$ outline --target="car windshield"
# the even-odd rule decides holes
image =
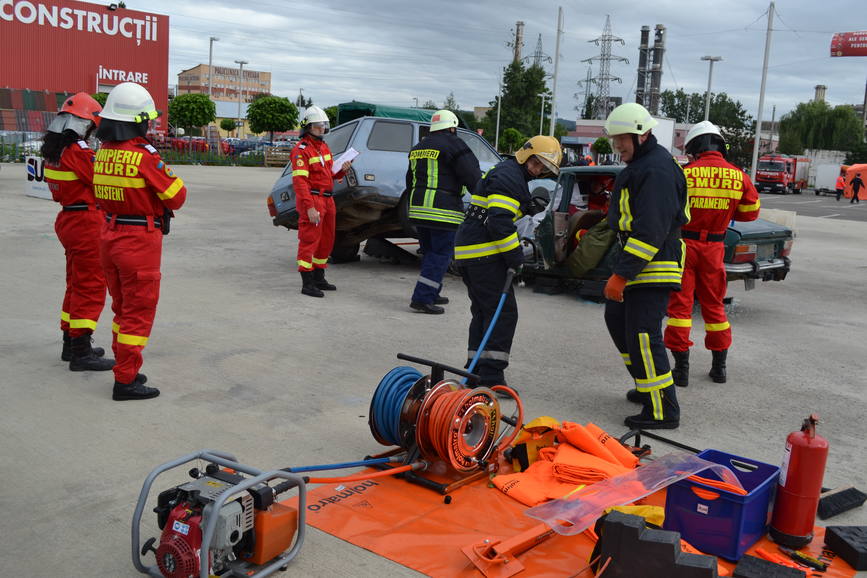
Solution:
[[[336,128],[325,135],[323,139],[327,144],[333,155],[339,154],[345,151],[356,126],[358,124],[354,122]]]
[[[491,148],[484,141],[480,136],[468,132],[458,131],[458,135],[468,146],[480,163],[485,163],[496,164],[501,160]]]
[[[760,161],[758,164],[758,170],[771,171],[784,171],[785,167],[784,163],[776,161]]]

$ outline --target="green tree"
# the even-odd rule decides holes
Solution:
[[[100,105],[104,107],[106,99],[107,99],[107,93],[96,93],[91,95]]]
[[[287,97],[265,96],[256,99],[248,105],[247,116],[252,132],[256,133],[269,132],[269,138],[273,141],[273,132],[278,131],[286,131],[292,129],[298,122],[298,109]]]
[[[794,110],[782,116],[780,120],[780,136],[779,151],[788,154],[802,154],[805,149],[818,149],[852,151],[861,142],[863,133],[861,121],[852,106],[843,105],[832,108],[829,104],[823,101],[811,101],[798,104]]]
[[[598,155],[606,155],[614,153],[609,139],[605,137],[598,137],[591,146],[591,150]]]
[[[547,97],[544,108],[545,117],[550,116],[550,92],[545,85],[545,71],[539,66],[526,67],[519,61],[510,63],[504,70],[503,81],[503,91],[499,103],[502,108],[500,112],[500,126],[502,130],[513,128],[523,135],[533,135],[538,132],[542,95]],[[494,98],[481,126],[484,130],[484,136],[494,143],[498,103]]]
[[[225,118],[221,120],[219,125],[221,129],[228,132],[232,131],[236,129],[236,120],[234,119]]]
[[[329,124],[330,122],[331,127],[337,126],[338,108],[336,105],[325,108],[324,110],[329,119]]]
[[[455,99],[453,91],[449,93],[449,94],[443,104],[442,109],[449,110],[456,113],[459,111],[459,106]]]
[[[867,163],[867,143],[858,143],[848,152],[845,161],[845,163],[850,165],[855,164]]]
[[[511,154],[525,143],[527,139],[521,132],[513,128],[508,128],[503,131],[502,137],[500,140],[501,148],[507,151]]]
[[[426,109],[434,110],[438,110],[438,106],[437,105],[434,101],[429,99],[421,106],[421,108]]]
[[[593,113],[597,97],[595,95],[589,94],[584,104],[581,117],[583,119],[590,119],[593,117]]]
[[[216,108],[214,103],[206,94],[184,94],[174,97],[169,104],[168,119],[170,124],[176,127],[184,127],[188,129],[203,127],[214,121],[216,116]],[[192,136],[192,130],[188,131],[190,140]]]

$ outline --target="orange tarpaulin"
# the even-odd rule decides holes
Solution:
[[[442,495],[398,479],[381,478],[342,486],[319,486],[308,493],[307,524],[415,570],[431,576],[456,577],[482,576],[461,551],[462,547],[488,539],[508,539],[537,525],[537,521],[524,516],[524,506],[481,480],[460,488],[451,495],[451,503],[446,504]],[[594,543],[583,534],[568,536],[556,534],[518,556],[525,569],[517,576],[573,576],[589,578],[593,575],[589,570],[579,573],[587,564]],[[827,571],[821,574],[824,578],[844,578],[856,576],[854,570],[840,559],[833,559]],[[803,550],[815,556],[822,555],[824,529],[816,527],[814,541]],[[657,493],[642,501],[657,504],[664,503],[664,493]],[[754,546],[777,552],[773,543],[765,539]],[[730,569],[735,565],[722,560],[721,565]]]
[[[850,199],[853,197],[853,188],[851,184],[852,180],[856,175],[860,175],[861,180],[867,185],[867,164],[856,164],[851,166],[846,170],[845,180],[846,184],[844,190],[844,197]],[[858,200],[867,200],[867,189],[863,185],[859,191]]]

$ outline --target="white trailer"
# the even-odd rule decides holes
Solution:
[[[813,187],[815,195],[824,194],[835,194],[835,186],[837,178],[841,173],[842,167],[838,164],[822,164],[815,167],[815,173]]]

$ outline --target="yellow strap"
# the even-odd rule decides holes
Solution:
[[[70,329],[88,329],[95,330],[97,326],[97,322],[93,320],[87,319],[70,319],[69,321]]]
[[[754,204],[750,205],[739,204],[737,208],[737,212],[751,212],[756,211],[760,209],[760,201],[758,201]]]
[[[675,318],[669,318],[667,322],[667,326],[678,327],[692,327],[692,318],[685,319]]]
[[[163,200],[171,199],[177,194],[184,185],[183,181],[178,177],[166,190],[165,192],[158,194],[158,197]]]
[[[726,330],[730,328],[730,324],[728,321],[721,323],[710,324],[706,323],[705,328],[706,331],[722,331]]]
[[[133,346],[140,346],[144,347],[147,343],[149,338],[148,337],[132,335],[128,334],[118,333],[117,336],[117,343],[122,344]]]
[[[292,177],[301,176],[309,176],[309,171],[307,170],[293,170],[292,173]]]
[[[132,178],[98,174],[94,174],[93,183],[95,185],[106,185],[119,187],[136,188],[144,188],[146,185],[144,178]]]
[[[45,168],[44,171],[44,177],[47,178],[58,181],[72,181],[79,180],[77,174],[71,171],[61,171]]]

